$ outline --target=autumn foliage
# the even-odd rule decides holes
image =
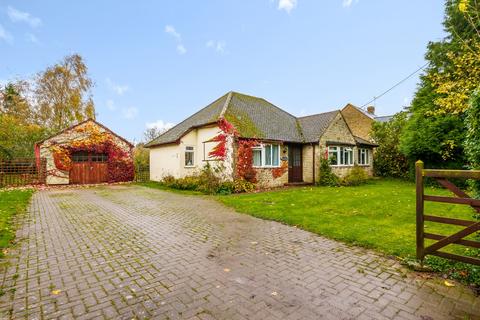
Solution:
[[[83,127],[74,129],[75,133],[79,134],[83,137],[66,144],[56,144],[52,145],[53,156],[55,165],[58,170],[65,171],[69,171],[72,166],[72,154],[78,152],[86,152],[102,154],[106,154],[108,158],[107,162],[108,168],[108,176],[109,182],[131,181],[134,176],[134,165],[130,154],[130,150],[123,150],[115,141],[110,133],[101,131],[94,125],[89,123]]]

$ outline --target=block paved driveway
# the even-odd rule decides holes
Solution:
[[[130,319],[134,318],[157,319],[314,319],[470,319],[480,319],[480,299],[474,297],[470,291],[460,286],[449,288],[440,284],[441,280],[426,280],[412,273],[405,274],[396,262],[364,249],[347,246],[292,227],[239,214],[205,197],[187,196],[139,187],[123,185],[97,188],[42,191],[35,193],[30,211],[24,218],[17,235],[21,239],[17,248],[10,253],[10,262],[3,277],[4,293],[0,300],[1,318],[62,319]]]

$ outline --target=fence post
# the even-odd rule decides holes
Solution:
[[[423,263],[424,255],[424,183],[423,174],[424,164],[420,159],[415,163],[416,189],[416,255],[417,259]]]

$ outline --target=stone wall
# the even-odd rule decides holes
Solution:
[[[374,120],[355,107],[349,104],[341,110],[341,112],[352,133],[356,136],[370,141],[371,139],[370,134],[372,126]]]
[[[279,178],[274,178],[273,175],[274,168],[254,168],[256,172],[257,184],[259,188],[264,189],[272,188],[276,187],[280,187],[288,183],[288,161],[281,161],[281,165],[285,168],[284,172]],[[280,156],[288,155],[288,146],[283,144],[280,148]]]
[[[358,148],[355,146],[356,142],[346,122],[343,117],[343,113],[337,115],[325,132],[321,138],[318,150],[316,153],[316,159],[317,167],[319,169],[320,157],[325,157],[327,153],[327,141],[341,143],[351,145],[353,148],[354,163],[357,163]],[[344,177],[354,166],[331,166],[333,173],[340,177]],[[361,167],[371,176],[373,173],[372,163],[373,161],[373,152],[370,155],[370,165],[366,166],[362,165]],[[318,175],[316,175],[316,179],[318,179]]]

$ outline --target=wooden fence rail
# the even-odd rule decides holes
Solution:
[[[480,259],[473,257],[458,255],[438,250],[452,244],[460,245],[475,248],[480,248],[480,241],[466,240],[464,238],[480,230],[480,221],[474,221],[429,215],[425,215],[424,208],[424,201],[430,201],[471,206],[477,213],[480,212],[480,200],[476,199],[472,199],[469,195],[447,179],[451,178],[476,179],[480,180],[480,170],[444,170],[424,169],[424,165],[422,161],[417,161],[416,166],[416,251],[417,259],[422,261],[426,255],[433,255],[476,265],[480,265]],[[441,235],[430,233],[426,233],[424,227],[425,221],[461,226],[465,228],[451,235]],[[424,177],[432,177],[441,185],[452,192],[456,197],[425,195],[424,190]],[[425,248],[425,239],[438,240]]]
[[[44,184],[46,179],[46,159],[42,158],[38,160],[35,158],[16,158],[12,159],[0,159],[0,187],[17,186]]]

